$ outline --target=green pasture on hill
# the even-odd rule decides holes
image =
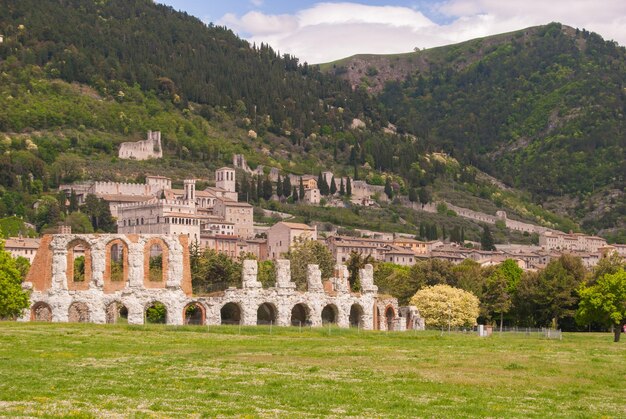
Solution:
[[[367,417],[456,417],[479,416],[502,417],[626,417],[626,343],[612,343],[610,334],[565,334],[562,341],[508,334],[482,338],[473,335],[453,334],[441,336],[438,332],[383,333],[323,328],[308,330],[260,327],[188,327],[18,323],[4,322],[0,324],[0,416],[149,417],[198,416]]]

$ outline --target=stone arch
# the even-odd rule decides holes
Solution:
[[[162,302],[158,301],[154,301],[147,305],[144,312],[146,324],[167,324],[168,312],[167,307]]]
[[[336,324],[338,321],[339,312],[337,306],[333,304],[327,304],[323,309],[321,315],[322,324],[327,324],[329,323]]]
[[[128,281],[128,255],[129,257],[128,245],[124,240],[117,238],[108,242],[105,247],[105,255],[104,290],[105,293],[111,293],[126,288]]]
[[[31,321],[48,322],[52,322],[52,310],[49,304],[42,302],[37,302],[32,306],[31,311]]]
[[[68,322],[86,323],[90,321],[90,311],[86,303],[82,302],[73,302],[70,306],[68,310]]]
[[[390,330],[388,331],[394,330],[394,324],[395,312],[394,308],[390,305],[385,308],[385,312],[386,330]]]
[[[73,291],[79,291],[88,290],[91,282],[92,274],[91,246],[83,239],[78,238],[69,242],[67,246],[67,266],[66,273],[68,290]]]
[[[271,303],[266,302],[258,306],[257,312],[257,325],[265,325],[276,324],[278,316],[278,311],[275,305]]]
[[[354,327],[363,328],[364,326],[364,312],[363,307],[359,304],[355,303],[350,306],[349,323],[350,327]]]
[[[106,324],[126,324],[128,321],[128,310],[125,305],[118,301],[114,301],[108,304],[105,310]]]
[[[165,241],[157,237],[155,237],[148,240],[144,247],[144,286],[147,288],[164,288],[166,284],[167,273],[168,269],[168,261],[169,249]]]
[[[183,310],[183,323],[186,325],[204,325],[206,320],[206,311],[203,305],[197,302],[192,302],[187,304]]]
[[[292,326],[303,326],[311,324],[310,315],[310,308],[306,304],[302,303],[298,303],[292,308],[290,321]]]
[[[229,302],[224,304],[220,310],[220,314],[221,324],[226,325],[241,324],[242,318],[242,310],[241,306],[237,303]]]

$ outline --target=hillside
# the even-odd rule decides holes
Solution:
[[[463,162],[473,164],[509,185],[530,191],[534,201],[579,219],[589,232],[600,232],[623,237],[626,226],[626,199],[624,195],[626,133],[623,115],[626,110],[626,50],[611,41],[604,41],[598,34],[554,24],[412,53],[386,56],[361,55],[323,65],[325,71],[335,74],[376,95],[387,111],[386,115],[399,131],[414,134],[429,147],[445,150]]]
[[[35,223],[34,203],[62,183],[89,179],[139,181],[147,174],[164,174],[179,182],[191,173],[207,184],[214,168],[231,163],[233,153],[243,154],[253,168],[260,164],[281,169],[282,173],[300,174],[331,170],[337,175],[363,179],[380,186],[390,177],[395,196],[416,194],[427,189],[434,198],[494,214],[495,208],[506,210],[510,217],[565,230],[579,228],[566,216],[557,216],[532,202],[532,195],[507,186],[474,168],[481,161],[464,156],[467,151],[441,145],[436,136],[422,137],[416,120],[402,125],[403,101],[390,100],[389,86],[378,98],[361,89],[352,90],[349,82],[299,62],[295,57],[279,56],[267,46],[250,45],[225,28],[204,25],[199,20],[148,1],[120,1],[8,1],[0,4],[0,32],[5,35],[0,48],[0,148],[3,153],[0,159],[0,216],[19,215]],[[164,159],[158,161],[129,161],[116,158],[118,143],[142,139],[149,129],[163,132]],[[410,230],[425,220],[450,230],[457,221],[410,214],[410,223],[390,229]],[[395,209],[379,214],[392,220],[407,218]],[[455,157],[446,161],[433,158],[442,147]],[[323,221],[340,220],[342,216],[324,213]],[[610,228],[621,221],[619,217],[602,221]],[[516,239],[505,232],[499,233],[502,240]],[[398,129],[388,129],[388,119],[395,123]],[[433,125],[441,119],[433,109]],[[583,216],[591,210],[585,207],[578,210]],[[467,226],[478,233],[480,225]],[[610,203],[593,211],[612,208]],[[605,227],[591,225],[591,232]],[[350,226],[370,225],[356,222]]]

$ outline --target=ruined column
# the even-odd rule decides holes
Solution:
[[[374,283],[374,275],[373,266],[370,264],[366,264],[363,269],[359,269],[359,274],[361,289],[362,294],[374,294],[378,292],[378,287]]]
[[[243,261],[242,276],[242,289],[257,289],[262,288],[262,284],[257,280],[258,276],[258,265],[256,260],[247,259]]]
[[[141,243],[130,243],[128,246],[128,279],[130,288],[142,288],[144,279],[144,244],[140,242]],[[129,324],[130,322],[130,310],[129,312]],[[149,248],[145,251],[149,252]]]
[[[323,292],[323,287],[321,274],[321,270],[319,269],[319,265],[315,264],[308,264],[307,267],[307,288],[308,292]]]
[[[276,261],[275,265],[276,269],[276,288],[286,290],[295,290],[296,284],[293,282],[291,280],[290,261],[286,259],[280,259]]]
[[[335,267],[335,275],[333,279],[334,290],[339,293],[348,293],[350,290],[349,282],[348,277],[349,279],[349,274],[348,270],[346,266],[342,264],[336,264]]]

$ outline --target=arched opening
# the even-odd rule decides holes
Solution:
[[[162,282],[164,278],[163,255],[163,247],[159,244],[151,244],[149,251],[149,268],[148,277],[149,281],[154,282]]]
[[[106,324],[128,324],[128,309],[121,303],[116,301],[109,304],[106,309]]]
[[[151,324],[165,324],[167,320],[167,309],[165,305],[159,301],[155,301],[150,305],[146,308],[145,315],[145,319],[146,323]]]
[[[89,245],[84,240],[73,240],[68,244],[67,251],[67,281],[69,290],[85,290],[89,289],[89,285],[91,278],[91,254]]]
[[[258,307],[257,312],[257,325],[265,325],[276,324],[277,316],[277,312],[276,308],[273,304],[267,303],[263,303]]]
[[[354,327],[363,328],[364,324],[363,318],[364,314],[363,308],[358,304],[353,304],[350,309],[350,313],[349,318],[350,327]]]
[[[241,320],[241,309],[239,305],[231,302],[224,305],[220,310],[221,324],[226,325],[240,324]]]
[[[385,311],[385,317],[387,326],[387,330],[391,331],[394,330],[394,322],[395,314],[394,309],[390,306],[388,306]]]
[[[291,311],[291,326],[303,326],[311,324],[309,317],[310,310],[305,304],[299,303],[294,306]]]
[[[322,311],[321,316],[322,320],[322,324],[330,324],[328,323],[336,324],[337,322],[338,315],[338,311],[336,306],[332,304],[328,304],[330,305],[326,305]]]
[[[84,323],[89,322],[90,318],[90,312],[88,307],[85,303],[81,302],[75,302],[70,305],[68,313],[68,322]]]
[[[48,303],[42,302],[36,302],[31,309],[31,321],[46,322],[52,322],[52,310]]]
[[[205,325],[205,312],[204,307],[200,304],[196,302],[192,302],[185,307],[183,313],[184,320],[184,324],[191,325]]]

